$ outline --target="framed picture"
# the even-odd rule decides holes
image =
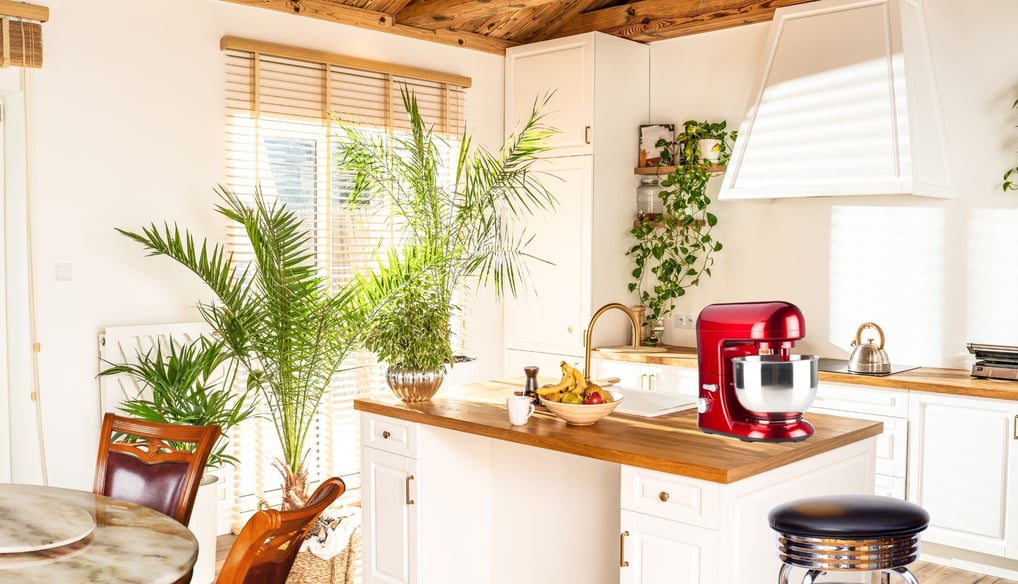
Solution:
[[[660,149],[654,145],[660,140],[673,141],[675,137],[675,124],[648,124],[640,126],[638,167],[644,168],[657,166],[661,162]]]

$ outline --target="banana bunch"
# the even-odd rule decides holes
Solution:
[[[558,383],[545,385],[536,390],[541,400],[568,403],[608,403],[612,401],[611,394],[596,384],[588,383],[584,377],[583,373],[563,360],[560,364],[562,376]],[[597,393],[600,397],[590,397]]]

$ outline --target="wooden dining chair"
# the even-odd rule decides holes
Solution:
[[[100,436],[93,493],[144,505],[172,517],[184,525],[188,524],[204,469],[210,453],[221,432],[220,426],[196,426],[158,423],[119,416],[112,413],[105,413]]]
[[[283,584],[289,575],[302,543],[317,518],[323,510],[345,492],[345,484],[340,478],[334,477],[326,480],[318,487],[305,507],[287,511],[268,509],[257,511],[246,523],[232,545],[225,560],[216,584]]]

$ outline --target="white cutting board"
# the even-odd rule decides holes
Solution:
[[[625,399],[620,403],[615,412],[646,417],[655,417],[695,407],[697,398],[692,396],[666,392],[650,391],[634,389],[624,389],[616,387],[611,391],[623,394]]]

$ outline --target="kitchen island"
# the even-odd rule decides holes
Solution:
[[[693,410],[650,419],[615,413],[592,426],[572,427],[540,408],[525,426],[509,426],[503,401],[522,385],[514,379],[443,388],[431,402],[407,404],[387,395],[358,398],[353,405],[362,415],[365,582],[459,583],[662,582],[709,584],[771,582],[777,574],[774,538],[765,521],[768,510],[782,501],[809,495],[872,492],[878,422],[816,414],[806,416],[816,427],[816,435],[797,443],[750,443],[698,431]]]

